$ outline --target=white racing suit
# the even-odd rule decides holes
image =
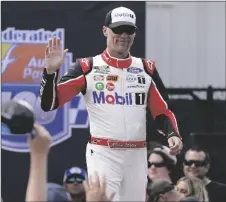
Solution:
[[[114,201],[145,201],[146,195],[147,173],[146,129],[146,106],[150,109],[159,131],[168,138],[172,136],[179,136],[176,120],[163,98],[166,97],[163,84],[157,73],[154,61],[147,60],[130,56],[124,60],[111,57],[106,50],[101,54],[93,57],[78,59],[75,63],[62,78],[58,82],[58,72],[48,76],[44,68],[43,78],[40,91],[41,101],[41,106],[44,111],[48,111],[56,109],[68,102],[81,91],[84,96],[90,120],[90,140],[87,146],[86,157],[88,173],[89,175],[96,171],[98,175],[105,176],[107,183],[107,193],[116,192]],[[161,88],[161,94],[155,85]]]

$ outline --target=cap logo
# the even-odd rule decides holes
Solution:
[[[82,172],[80,168],[76,167],[74,167],[70,169],[70,172],[73,173],[81,173]]]
[[[116,18],[119,17],[129,17],[133,19],[134,17],[134,15],[133,14],[125,13],[118,13],[114,14],[115,19]]]

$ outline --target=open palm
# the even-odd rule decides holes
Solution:
[[[54,37],[48,41],[48,46],[46,47],[45,54],[45,59],[46,69],[48,74],[52,74],[58,70],[64,62],[65,57],[67,52],[68,52],[68,49],[65,49],[63,52],[61,49],[61,43],[59,38]]]

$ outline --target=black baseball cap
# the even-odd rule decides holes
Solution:
[[[69,178],[73,176],[73,177],[78,176],[76,177],[80,176],[80,178],[86,180],[87,178],[87,174],[86,170],[83,169],[78,167],[73,167],[71,168],[66,170],[64,174],[63,181],[64,184],[68,179]]]
[[[32,132],[33,128],[33,125],[35,120],[32,108],[30,104],[24,100],[20,100],[16,101],[10,100],[2,105],[1,117],[2,121],[3,133],[4,135],[4,131],[9,132],[13,134],[24,134]]]
[[[159,180],[152,182],[152,183],[148,188],[148,193],[149,197],[151,197],[153,199],[157,197],[161,194],[164,194],[169,192],[175,189],[174,185],[168,181],[164,180]]]
[[[105,18],[105,26],[110,28],[114,28],[119,26],[126,25],[132,26],[136,28],[137,28],[136,23],[136,17],[135,13],[131,10],[125,7],[118,7],[108,12]]]

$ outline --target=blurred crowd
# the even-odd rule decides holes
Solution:
[[[147,193],[146,202],[180,202],[184,201],[209,202],[225,202],[226,198],[226,185],[212,180],[207,177],[207,175],[211,165],[209,155],[206,151],[198,147],[189,148],[185,153],[183,161],[183,170],[184,176],[178,179],[173,179],[174,173],[178,165],[177,157],[170,154],[169,152],[169,148],[158,143],[150,143],[148,146],[148,153],[147,157],[148,165],[148,171],[147,175],[148,181],[146,193]],[[47,182],[47,176],[48,154],[51,142],[51,137],[45,128],[36,124],[35,128],[38,134],[36,138],[30,138],[29,142],[31,151],[30,154],[31,162],[29,178],[26,195],[26,201],[72,201],[76,202],[101,201],[113,201],[114,193],[109,196],[106,195],[106,186],[105,179],[101,178],[95,174],[88,177],[86,170],[75,166],[65,171],[61,185]]]

